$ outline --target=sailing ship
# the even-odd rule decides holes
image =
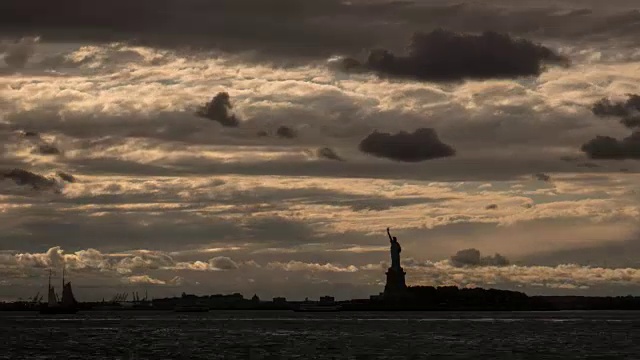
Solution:
[[[62,297],[61,301],[58,301],[58,297],[53,286],[51,284],[51,269],[49,272],[48,297],[48,301],[40,310],[40,314],[74,314],[78,311],[77,302],[73,294],[70,282],[65,283],[64,272],[64,267],[63,265],[62,282]]]

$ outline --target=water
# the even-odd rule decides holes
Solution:
[[[358,313],[298,313],[282,311],[215,311],[217,312],[185,314],[166,312],[90,312],[61,316],[47,316],[34,313],[0,313],[0,339],[0,359],[355,359],[638,359],[640,352],[640,312],[524,312],[510,313],[506,312]]]

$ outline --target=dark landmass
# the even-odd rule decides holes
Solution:
[[[630,296],[607,297],[563,296],[529,296],[521,292],[483,288],[462,289],[452,286],[444,287],[417,286],[408,287],[406,297],[386,300],[383,295],[374,295],[367,299],[356,299],[334,302],[340,305],[342,311],[549,311],[572,310],[640,310],[640,297]],[[119,311],[134,310],[173,311],[180,306],[198,307],[205,310],[293,310],[301,304],[317,304],[317,301],[288,301],[284,298],[275,298],[269,301],[260,300],[257,296],[247,299],[238,293],[227,295],[196,296],[184,294],[180,297],[126,302],[85,302],[78,305],[79,311]],[[36,311],[43,305],[33,302],[14,302],[12,303],[0,303],[0,311]],[[333,301],[332,297],[324,297],[329,299]]]

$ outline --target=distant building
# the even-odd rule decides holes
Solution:
[[[284,297],[277,297],[273,298],[273,303],[276,304],[286,304],[287,302],[286,298]]]
[[[324,297],[320,297],[320,303],[333,303],[335,302],[335,298],[331,296],[322,296]]]
[[[230,295],[224,295],[218,294],[209,296],[209,304],[214,307],[224,307],[236,305],[241,305],[248,301],[239,293],[235,293]]]

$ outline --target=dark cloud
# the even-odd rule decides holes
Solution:
[[[17,69],[24,68],[29,60],[33,56],[35,49],[35,44],[37,41],[37,39],[31,38],[24,38],[17,41],[13,44],[6,46],[5,53],[3,57],[5,62],[8,67]]]
[[[387,50],[379,49],[371,52],[363,67],[384,75],[413,78],[421,80],[456,80],[466,78],[511,78],[521,76],[538,76],[546,63],[566,64],[567,60],[548,48],[523,39],[515,39],[506,34],[501,34],[494,32],[486,32],[480,35],[462,34],[440,29],[429,33],[417,33],[413,35],[409,47],[409,53],[401,57]],[[343,59],[342,68],[360,69],[351,59]]]
[[[516,5],[493,2],[484,2],[475,4],[442,2],[378,1],[352,1],[328,0],[319,2],[308,0],[218,0],[211,2],[196,0],[116,0],[87,3],[80,0],[59,0],[54,3],[48,0],[5,0],[0,3],[0,30],[17,34],[39,33],[48,40],[117,42],[136,39],[136,43],[172,47],[216,47],[231,51],[251,50],[270,54],[328,56],[336,52],[354,52],[378,46],[393,46],[417,29],[427,31],[440,28],[469,32],[490,30],[505,33],[551,37],[588,39],[633,38],[638,34],[638,12],[626,9],[634,6],[616,6],[608,3],[607,11],[592,11],[593,4],[585,3],[578,9],[572,1],[554,2],[552,6],[538,4],[534,6],[520,2]]]
[[[398,161],[411,162],[416,162],[445,157],[454,156],[456,151],[450,146],[441,141],[434,129],[428,128],[421,128],[416,130],[412,133],[408,133],[403,131],[396,134],[382,133],[375,131],[362,140],[359,146],[360,151],[379,157],[383,157]]]
[[[287,139],[295,138],[297,134],[296,134],[295,130],[287,126],[280,126],[276,131],[276,135],[283,138],[289,138]]]
[[[39,137],[39,133],[34,131],[23,131],[22,134],[25,137]]]
[[[510,264],[509,260],[505,257],[497,253],[492,256],[486,256],[482,257],[480,251],[473,248],[458,251],[455,255],[451,256],[450,261],[453,266],[460,267],[464,267],[469,266],[473,267],[478,266],[506,266]]]
[[[201,108],[197,111],[197,115],[217,122],[226,127],[239,127],[239,121],[235,115],[231,113],[232,105],[230,99],[230,95],[226,92],[220,92]]]
[[[329,58],[328,65],[330,69],[342,71],[355,73],[360,72],[364,72],[367,70],[360,61],[354,58],[350,57],[345,57],[338,56]]]
[[[34,148],[32,149],[32,153],[44,155],[58,155],[62,154],[61,150],[53,143],[49,143],[45,141],[41,138],[39,133],[34,131],[21,131],[20,134],[32,143],[34,144]]]
[[[51,144],[41,144],[37,146],[37,152],[43,155],[60,155],[61,151],[55,146]]]
[[[602,116],[611,116],[626,117],[638,112],[640,112],[640,96],[635,94],[627,94],[627,100],[620,102],[614,102],[607,98],[604,98],[595,103],[592,107],[592,111],[595,115]]]
[[[607,98],[604,98],[595,103],[592,107],[592,112],[596,115],[602,117],[610,116],[621,117],[620,123],[629,128],[635,128],[640,126],[640,95],[632,94],[627,94],[627,99],[623,101],[614,102]]]
[[[533,175],[534,178],[540,181],[544,181],[547,182],[551,180],[551,178],[548,174],[542,173],[537,173]]]
[[[322,158],[339,161],[344,161],[344,159],[337,154],[333,149],[326,147],[322,147],[324,148],[317,149],[316,152],[317,157]]]
[[[640,131],[635,131],[629,136],[621,140],[607,136],[598,136],[595,138],[582,145],[581,150],[593,159],[615,159],[619,160],[628,159],[640,159]]]
[[[57,173],[58,177],[67,182],[72,183],[76,182],[76,178],[73,175],[60,171],[58,172]]]
[[[633,128],[640,127],[640,116],[629,116],[631,117],[626,117],[622,119],[621,120],[621,124],[629,128]]]
[[[36,190],[56,190],[57,182],[53,179],[48,178],[44,176],[28,171],[21,169],[15,169],[6,171],[1,174],[2,178],[6,179],[10,179],[14,181],[17,185],[26,186],[30,186]]]

